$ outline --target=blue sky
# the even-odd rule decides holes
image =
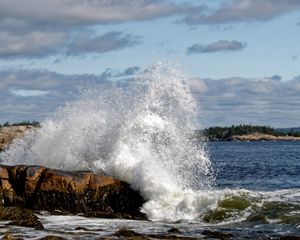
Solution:
[[[201,109],[203,126],[240,124],[238,123],[267,124],[277,127],[300,126],[300,45],[300,1],[294,0],[218,0],[214,1],[202,0],[197,1],[153,0],[33,0],[1,0],[0,5],[0,95],[1,102],[0,111],[0,122],[28,120],[42,120],[50,114],[59,106],[76,95],[80,87],[89,82],[106,80],[106,72],[123,73],[127,69],[144,68],[159,61],[175,62],[181,66],[192,79],[192,88]]]

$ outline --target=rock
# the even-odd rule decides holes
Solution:
[[[0,239],[5,240],[23,240],[23,238],[14,237],[11,233],[7,232],[8,233],[4,233],[6,234]]]
[[[183,236],[179,236],[168,234],[167,235],[163,234],[148,234],[144,235],[131,230],[129,230],[125,228],[121,228],[121,229],[115,232],[113,235],[122,239],[140,240],[147,239],[164,239],[183,240],[197,240],[200,238],[189,237]],[[174,232],[175,230],[177,228],[174,228]],[[179,231],[178,228],[177,230]]]
[[[196,240],[203,239],[198,237],[181,236],[171,235],[155,234],[151,234],[146,236],[150,238],[151,239],[164,239],[181,240]]]
[[[90,230],[84,227],[76,227],[75,230],[76,230],[80,231],[78,230],[83,231],[88,231]]]
[[[38,230],[40,230],[44,229],[43,225],[41,223],[38,219],[39,218],[33,214],[35,213],[31,210],[17,207],[0,207],[0,220],[13,220],[7,224],[10,225],[14,225],[28,227],[34,228]]]
[[[0,220],[14,220],[33,219],[38,219],[34,214],[34,212],[33,211],[29,209],[25,209],[17,207],[0,207]]]
[[[87,216],[100,217],[117,217],[135,219],[146,219],[145,215],[139,211],[144,201],[139,193],[130,188],[129,184],[106,175],[97,175],[90,172],[71,172],[47,168],[40,166],[24,166],[26,165],[10,166],[0,165],[0,206],[14,206],[27,208],[35,210],[45,210],[51,212],[59,211],[62,213],[82,213]]]
[[[120,230],[116,231],[114,235],[120,237],[135,237],[142,236],[142,235],[131,230],[129,230],[125,228],[121,228]]]
[[[253,134],[241,135],[233,135],[230,140],[235,141],[299,141],[300,139],[300,137],[288,136],[276,136],[268,134],[256,133],[251,133]]]
[[[229,239],[233,239],[234,237],[234,235],[230,233],[225,233],[216,231],[204,230],[202,233],[202,235],[205,235],[206,237],[218,239],[225,240]]]
[[[176,234],[180,234],[182,232],[178,229],[176,228],[172,228],[168,230],[168,233]]]
[[[26,219],[24,220],[16,220],[8,223],[8,225],[13,225],[26,227],[35,228],[37,230],[43,230],[44,228],[42,224],[39,220],[35,219]]]
[[[300,240],[300,236],[296,236],[288,235],[286,236],[282,236],[278,239],[281,240]]]
[[[30,125],[25,125],[23,126],[11,126],[1,127],[0,130],[0,151],[3,151],[14,139],[19,138],[23,136],[27,130],[33,129],[36,128]]]
[[[103,211],[90,211],[85,214],[86,217],[101,218],[110,218],[108,219],[119,218],[129,219],[138,220],[146,220],[145,215],[143,215],[143,214],[139,216],[137,215],[132,215],[124,213],[117,213],[110,211],[105,212]]]
[[[47,236],[39,239],[40,240],[64,240],[66,239],[58,236]]]

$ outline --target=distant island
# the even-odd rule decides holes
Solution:
[[[233,125],[229,127],[212,127],[202,130],[198,130],[197,134],[199,138],[203,136],[210,141],[291,141],[300,140],[300,128],[280,128],[276,129],[269,126],[265,126],[249,125],[239,124],[241,125]]]

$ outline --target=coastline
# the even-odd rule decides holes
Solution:
[[[208,137],[208,140],[211,141],[300,141],[300,137],[288,136],[278,136],[266,134],[256,133],[252,133],[254,134],[240,135],[234,135],[228,138],[224,138]]]

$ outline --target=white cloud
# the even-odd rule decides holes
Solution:
[[[14,95],[16,96],[25,97],[34,97],[47,95],[50,92],[48,91],[39,90],[33,89],[11,89],[9,92]]]
[[[141,69],[135,66],[124,70],[125,71],[110,71],[108,70],[99,75],[86,74],[76,75],[67,75],[45,70],[22,70],[0,71],[0,123],[3,123],[7,121],[12,122],[27,120],[40,120],[52,113],[61,105],[67,101],[73,99],[79,95],[80,91],[88,85],[96,87],[100,85],[104,85],[106,86],[112,84],[108,79],[115,77],[125,79]]]
[[[238,124],[242,123],[265,124],[277,127],[284,127],[299,126],[300,118],[300,76],[288,81],[280,80],[280,76],[265,77],[258,79],[232,78],[215,80],[198,78],[191,79],[191,89],[196,98],[199,102],[201,114],[201,121],[204,126]],[[99,75],[90,75],[86,74],[78,75],[65,75],[43,70],[0,71],[0,123],[8,121],[13,122],[25,120],[40,120],[51,114],[54,110],[65,102],[78,96],[81,88],[87,85],[104,84],[104,86],[112,84],[110,80],[119,81],[120,86],[126,86],[126,81],[130,81],[132,75],[143,70],[135,66],[121,71],[109,69]]]
[[[60,27],[87,24],[99,24],[114,23],[130,21],[139,21],[168,16],[186,12],[188,8],[186,5],[177,5],[167,1],[149,0],[109,0],[111,1],[103,0],[37,0],[28,0],[25,2],[21,0],[2,0],[0,3],[0,21],[3,21],[7,19],[22,19],[38,25],[45,24],[55,25],[55,27]]]
[[[4,58],[10,57],[8,58],[25,57],[39,57],[59,52],[59,47],[62,47],[64,43],[66,38],[66,34],[59,32],[47,32],[33,31],[28,33],[20,35],[18,34],[6,32],[0,32],[0,57]]]
[[[113,0],[109,1],[105,0],[31,0],[24,1],[18,0],[2,0],[0,3],[0,58],[12,59],[19,58],[33,58],[44,57],[48,55],[69,53],[69,55],[75,54],[92,53],[101,53],[133,46],[141,41],[139,38],[130,34],[116,35],[116,32],[109,32],[99,36],[89,36],[84,38],[72,37],[77,33],[85,29],[90,28],[96,25],[128,22],[129,21],[141,21],[185,13],[190,7],[184,4],[175,4],[168,1],[160,0]]]
[[[202,79],[200,85],[203,80],[206,87],[204,92],[201,88],[197,93],[197,87],[194,90],[202,110],[202,121],[204,126],[242,124],[240,123],[263,124],[278,127],[286,127],[299,126],[300,118],[300,80],[296,78],[288,81],[279,80],[279,76],[269,78],[253,79],[237,78],[219,79],[221,80]],[[198,86],[194,82],[192,86]]]

